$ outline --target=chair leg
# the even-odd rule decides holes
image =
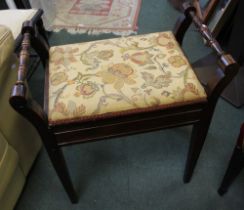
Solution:
[[[226,172],[220,187],[218,191],[220,195],[222,195],[226,193],[229,187],[234,180],[240,172],[241,170],[244,166],[244,153],[243,149],[244,143],[244,122],[241,126],[240,132],[238,138],[237,137],[237,142],[234,150],[230,161]]]
[[[187,159],[185,169],[183,181],[187,184],[190,180],[192,176],[196,163],[198,159],[204,143],[207,135],[211,120],[211,118],[212,116],[209,117],[202,120],[201,120],[193,126],[193,128],[191,136],[190,147],[189,147]]]
[[[52,150],[48,151],[49,156],[56,172],[68,195],[72,203],[76,203],[78,202],[78,198],[72,183],[68,170],[64,157],[64,156],[60,148],[59,148]]]
[[[229,187],[237,176],[241,171],[244,166],[244,156],[243,152],[240,148],[236,147],[235,148],[230,161],[226,172],[221,184],[220,189],[219,187],[218,192],[220,195],[224,195],[227,191]]]

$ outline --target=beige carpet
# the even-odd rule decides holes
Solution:
[[[54,19],[51,27],[54,31],[58,31],[62,29],[66,29],[72,33],[82,33],[86,32],[94,34],[107,33],[111,33],[123,35],[127,35],[136,32],[137,28],[137,21],[140,9],[141,4],[141,0],[60,0],[55,2],[55,7],[56,15]]]

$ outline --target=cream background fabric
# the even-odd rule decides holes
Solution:
[[[50,122],[55,123],[65,120],[84,120],[87,118],[95,118],[104,115],[138,111],[145,109],[153,109],[164,108],[170,106],[178,106],[184,104],[197,102],[206,100],[206,95],[203,88],[197,79],[191,67],[176,41],[172,32],[163,32],[144,35],[97,41],[77,44],[59,46],[50,48],[50,63],[49,68],[50,72],[49,79],[49,108],[48,112]]]

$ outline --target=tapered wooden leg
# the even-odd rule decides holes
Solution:
[[[244,122],[241,127],[239,135],[237,139],[237,142],[234,150],[230,161],[226,172],[220,187],[218,191],[220,195],[222,195],[226,193],[229,187],[240,172],[244,166],[244,149],[243,151],[244,145]]]
[[[218,191],[219,194],[222,195],[226,193],[229,187],[240,172],[241,170],[244,166],[244,154],[242,150],[240,148],[236,147],[235,148],[230,161],[226,172],[220,187]]]
[[[61,150],[62,149],[57,148],[57,149],[50,151],[48,151],[49,156],[56,172],[68,195],[72,203],[76,203],[78,202],[78,198],[74,189],[66,164],[63,154]]]
[[[188,183],[189,182],[191,178],[197,161],[201,151],[206,138],[210,123],[211,118],[207,119],[205,119],[197,123],[193,126],[190,145],[187,158],[185,170],[184,177],[183,179],[185,183]]]

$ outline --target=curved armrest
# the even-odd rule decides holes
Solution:
[[[44,53],[45,58],[48,59],[48,52],[44,45],[41,45],[40,40],[35,38],[36,32],[32,21],[28,21],[23,24],[22,33],[23,37],[19,59],[19,66],[17,74],[17,80],[14,85],[12,89],[11,95],[9,99],[9,102],[12,107],[35,126],[44,141],[45,144],[50,144],[54,143],[48,140],[51,134],[47,131],[48,125],[47,115],[42,108],[28,93],[28,86],[26,77],[28,69],[28,63],[30,54],[30,50],[31,44],[39,44],[41,49],[46,50]]]
[[[214,76],[210,77],[207,82],[205,88],[208,95],[209,99],[214,101],[216,104],[217,99],[223,90],[229,83],[238,72],[239,66],[230,54],[226,53],[221,47],[218,42],[213,36],[207,25],[205,25],[201,19],[196,15],[196,9],[189,3],[183,3],[184,12],[184,16],[179,19],[175,27],[174,32],[176,39],[181,45],[185,34],[187,30],[193,21],[195,26],[201,35],[206,41],[207,45],[212,48],[212,49],[217,56],[218,60],[218,64],[219,68],[215,69]]]

